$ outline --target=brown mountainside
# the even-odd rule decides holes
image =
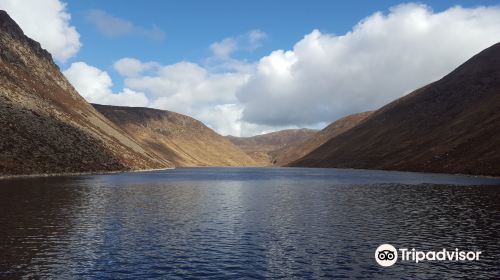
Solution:
[[[5,11],[0,11],[0,175],[46,173],[63,173],[158,168],[173,166],[170,162],[146,151],[136,142],[99,113],[78,94],[62,74],[48,52],[41,48],[40,44],[25,36],[23,32]]]
[[[395,101],[374,112],[369,118],[350,130],[330,140],[308,155],[292,164],[294,166],[360,168],[473,174],[500,175],[500,42],[481,52],[440,80],[423,87],[406,96]]]
[[[260,165],[266,166],[269,165],[273,165],[274,160],[273,151],[304,141],[316,133],[316,130],[306,129],[288,129],[250,137],[243,137],[227,136],[225,137],[249,155]]]
[[[96,109],[135,139],[140,144],[161,157],[167,158],[177,166],[255,166],[256,164],[250,157],[229,141],[209,128],[199,121],[187,116],[172,112],[147,108],[126,107],[99,105],[93,104]]]

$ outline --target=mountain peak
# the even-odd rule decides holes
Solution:
[[[25,44],[32,49],[35,54],[39,57],[47,60],[55,65],[53,61],[52,56],[49,52],[41,47],[40,43],[26,36],[23,31],[19,26],[9,15],[6,11],[0,9],[0,35],[7,34],[13,39],[17,40]],[[5,56],[5,50],[0,50],[0,56]],[[8,54],[11,56],[13,54]]]
[[[6,11],[2,10],[0,10],[0,29],[4,32],[8,32],[11,36],[19,38],[23,38],[25,36],[22,30],[16,22],[10,17]]]

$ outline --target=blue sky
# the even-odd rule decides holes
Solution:
[[[197,118],[221,134],[249,136],[289,128],[309,127],[319,129],[348,114],[376,109],[416,89],[440,78],[483,49],[500,41],[500,6],[498,1],[429,1],[411,2],[389,1],[177,1],[130,0],[126,1],[68,0],[0,0],[0,8],[6,10],[18,23],[27,35],[38,41],[51,52],[66,77],[86,100],[93,103],[148,107],[174,111]]]

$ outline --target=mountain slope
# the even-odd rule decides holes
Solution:
[[[0,175],[47,173],[83,172],[159,168],[173,166],[168,161],[148,152],[99,113],[78,94],[62,74],[49,53],[41,48],[40,44],[25,36],[23,32],[5,11],[0,11]]]
[[[147,108],[126,107],[99,105],[93,104],[96,109],[135,139],[140,144],[156,154],[170,160],[177,166],[253,166],[257,164],[246,154],[222,136],[218,134],[200,122],[190,117],[172,112]]]
[[[225,137],[253,158],[260,166],[266,166],[276,164],[273,153],[273,151],[304,141],[316,133],[316,130],[306,129],[288,129],[250,137],[243,137],[227,136]]]
[[[500,44],[496,44],[476,55],[440,80],[423,87],[406,96],[391,103],[374,112],[368,119],[352,129],[332,139],[305,157],[291,164],[295,166],[322,167],[340,167],[437,172],[491,175],[500,175],[500,110]]]
[[[272,151],[270,154],[275,165],[282,166],[290,163],[308,154],[329,140],[346,131],[355,126],[368,117],[373,112],[363,112],[350,115],[342,118],[332,123],[323,129],[315,133],[306,139],[302,141],[294,143]]]

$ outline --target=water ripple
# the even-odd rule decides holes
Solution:
[[[367,279],[380,278],[424,279],[433,278],[499,278],[500,253],[500,188],[480,184],[499,184],[497,179],[414,173],[316,169],[219,169],[201,168],[162,172],[91,176],[30,179],[0,181],[0,278],[24,278],[71,279],[76,278],[153,279],[304,279],[357,277]],[[454,262],[399,263],[389,269],[378,266],[373,258],[375,248],[381,243],[390,243],[397,247],[414,247],[423,250],[438,250],[442,248],[458,248],[484,251],[484,258],[477,262]]]

